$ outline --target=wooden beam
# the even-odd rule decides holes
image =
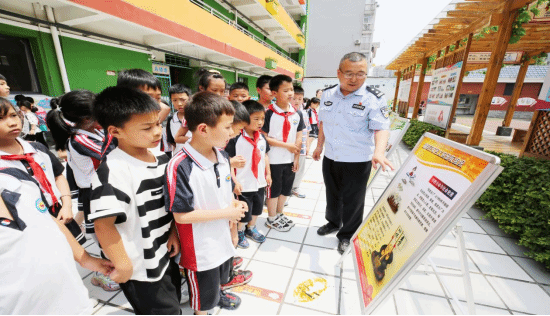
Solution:
[[[410,105],[411,98],[413,94],[413,87],[415,76],[416,68],[416,64],[414,64],[411,66],[411,70],[410,70],[412,74],[411,80],[411,84],[410,88],[409,95],[407,102],[406,107],[404,110],[405,117],[407,118]]]
[[[529,56],[525,56],[520,68],[518,74],[514,88],[511,98],[510,103],[508,106],[505,117],[502,124],[506,127],[510,126],[516,106],[517,106],[517,102],[521,94],[521,93],[528,68],[530,60]]]
[[[505,10],[502,23],[499,27],[497,40],[495,41],[481,93],[478,101],[471,129],[467,139],[466,144],[471,145],[479,145],[482,137],[483,131],[489,111],[503,61],[511,35],[512,26],[518,14],[517,10],[511,10],[512,1],[509,1]]]
[[[462,86],[464,76],[466,71],[467,65],[467,61],[472,42],[473,34],[474,33],[470,33],[463,54],[463,62],[462,66],[457,83],[455,96],[447,125],[445,136],[447,138],[451,129],[453,119],[456,113],[457,108],[460,97],[460,93]]]
[[[398,97],[400,84],[401,75],[401,71],[398,71],[397,76],[396,87],[394,99],[393,106],[393,110],[395,113],[396,109],[396,106],[398,101]]]
[[[424,56],[423,60],[422,58],[421,70],[419,78],[419,82],[417,88],[417,93],[414,106],[412,115],[412,119],[417,119],[418,115],[419,105],[422,97],[423,87],[426,71],[429,56]]]

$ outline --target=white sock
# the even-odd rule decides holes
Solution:
[[[271,217],[273,216],[268,216],[268,218],[271,222],[275,221],[275,220],[277,217],[277,215],[275,216]]]

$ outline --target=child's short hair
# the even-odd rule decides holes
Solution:
[[[188,127],[190,131],[194,132],[199,124],[205,124],[212,127],[216,126],[221,115],[235,115],[235,110],[232,104],[225,98],[210,92],[198,92],[191,98],[191,102],[186,107],[184,117],[187,122]]]
[[[261,104],[258,102],[254,100],[247,100],[242,103],[248,112],[249,115],[251,115],[258,112],[264,112],[265,114],[265,107]]]
[[[0,98],[0,117],[4,117],[9,112],[10,108],[13,108],[15,111],[15,108],[11,102],[5,98],[1,97]],[[0,80],[2,80],[1,77]]]
[[[225,83],[225,78],[221,75],[219,71],[215,70],[211,70],[204,68],[202,68],[198,70],[196,74],[199,79],[198,82],[198,87],[202,87],[205,91],[208,87],[212,79],[222,79]]]
[[[299,94],[304,95],[304,89],[301,87],[296,85],[293,87],[294,91],[294,95]]]
[[[106,130],[109,126],[122,127],[131,119],[132,115],[149,113],[157,111],[160,111],[160,106],[155,100],[141,90],[127,87],[121,86],[107,88],[97,95],[93,105],[93,114],[96,121]]]
[[[274,77],[273,77],[269,83],[269,87],[271,91],[278,91],[279,87],[284,83],[282,82],[287,82],[292,84],[293,81],[292,78],[286,75],[278,75]]]
[[[268,75],[262,75],[257,79],[256,86],[257,88],[262,89],[267,83],[269,86],[269,83],[273,77]]]
[[[188,95],[189,97],[192,95],[191,90],[189,87],[183,84],[174,84],[176,85],[172,85],[169,89],[169,94],[170,98],[173,94],[180,94],[184,93]]]
[[[245,123],[250,124],[250,117],[249,113],[245,107],[240,102],[233,100],[229,101],[231,102],[234,108],[235,112],[234,117],[233,124],[243,122],[247,122]]]
[[[161,84],[158,78],[152,74],[142,69],[127,69],[119,72],[117,80],[117,86],[121,87],[125,87],[138,88],[143,87],[157,89],[161,90]]]
[[[0,80],[2,80],[7,81],[6,77],[1,74],[0,75]]]
[[[249,89],[247,85],[241,82],[236,82],[231,85],[229,89],[230,93],[234,90],[241,89],[243,89],[249,92]]]

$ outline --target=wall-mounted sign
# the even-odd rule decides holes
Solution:
[[[166,76],[170,75],[170,67],[166,65],[156,64],[152,64],[152,66],[153,74],[162,75],[166,75]]]
[[[501,97],[493,97],[491,103],[491,105],[502,105],[506,103],[508,101],[505,98]]]
[[[468,56],[468,64],[472,63],[473,64],[482,64],[489,63],[491,55],[491,52],[470,52]],[[503,63],[506,64],[519,64],[523,55],[523,52],[506,52]]]
[[[517,102],[517,106],[531,106],[536,104],[537,102],[537,100],[527,97],[523,97],[525,98],[519,98]]]

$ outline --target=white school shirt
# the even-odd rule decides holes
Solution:
[[[181,151],[176,154],[169,162],[166,172],[166,206],[169,211],[176,213],[187,213],[196,210],[203,212],[209,212],[226,208],[233,202],[233,185],[231,177],[229,158],[226,152],[213,148],[217,156],[217,163],[212,162],[197,151],[187,142]],[[193,271],[206,271],[216,268],[236,254],[231,237],[228,218],[219,220],[188,224],[182,224],[176,223],[181,243],[181,254],[180,265]]]
[[[101,218],[116,217],[115,226],[121,237],[125,249],[133,265],[133,273],[130,280],[152,282],[160,280],[167,269],[170,257],[167,246],[173,216],[166,211],[164,202],[164,174],[168,158],[164,153],[151,151],[156,155],[156,162],[150,163],[144,162],[129,155],[119,148],[115,148],[107,157],[92,177],[91,213],[89,217],[90,222]]]
[[[265,155],[269,152],[271,148],[267,142],[264,135],[260,133],[260,137],[257,145],[260,152],[261,159],[258,165],[258,178],[255,177],[251,169],[252,163],[253,145],[246,140],[241,134],[230,140],[225,150],[231,158],[240,155],[244,157],[246,161],[244,167],[236,169],[236,177],[238,181],[242,186],[242,192],[255,192],[267,186],[265,175],[266,164]],[[252,139],[254,138],[243,130],[243,134]]]
[[[0,218],[0,265],[3,269],[0,281],[0,314],[90,314],[92,310],[87,291],[77,270],[72,251],[65,237],[46,208],[38,186],[18,161],[8,161],[0,160],[1,167],[0,176],[0,195],[14,219]],[[47,159],[47,155],[40,151],[32,156],[43,167],[48,178],[53,174],[54,161]],[[28,143],[20,141],[26,152],[34,150]],[[57,190],[53,182],[53,189]]]
[[[177,111],[173,116],[171,120],[169,121],[171,134],[172,134],[172,138],[175,138],[178,132],[181,127],[187,127],[187,123],[186,123],[185,119],[181,120],[178,118]],[[178,152],[182,149],[184,144],[178,143],[176,143],[176,145],[173,151],[174,154]],[[189,130],[188,131],[185,136],[189,137],[188,142],[191,140],[192,134]]]
[[[284,117],[275,113],[270,109],[268,109],[265,116],[265,122],[262,130],[270,137],[283,142],[283,126],[285,119]],[[288,117],[291,126],[286,143],[296,143],[297,132],[301,131],[305,129],[305,124],[301,111],[296,112],[290,104],[288,112],[293,112],[294,114]],[[294,162],[294,154],[293,154],[285,148],[272,146],[272,147],[268,154],[270,164],[288,164]],[[275,104],[272,104],[273,108],[279,112],[285,112]]]

